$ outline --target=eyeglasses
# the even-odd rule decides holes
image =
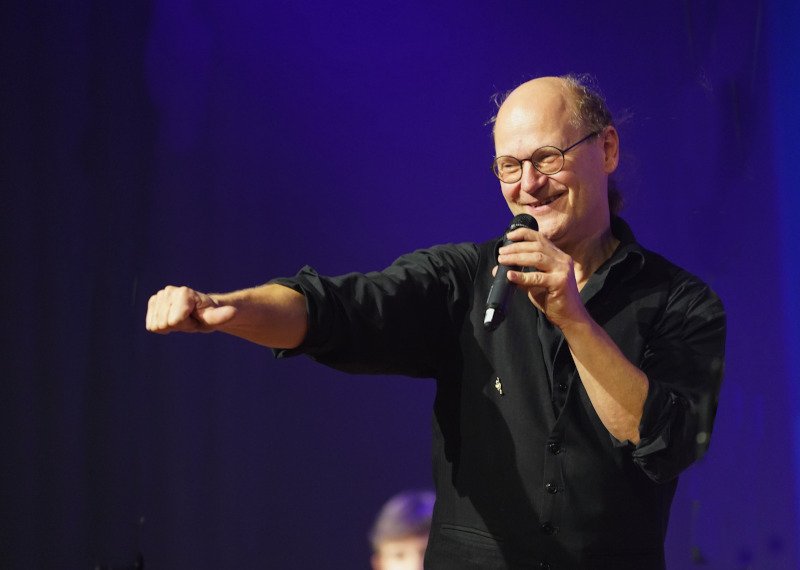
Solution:
[[[495,158],[492,163],[492,171],[498,179],[505,183],[514,183],[522,179],[523,167],[523,162],[530,161],[533,167],[543,175],[553,175],[561,171],[565,162],[565,153],[601,132],[596,130],[563,150],[554,146],[544,146],[534,151],[530,158],[521,160],[511,156],[500,156]]]

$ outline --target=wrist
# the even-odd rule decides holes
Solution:
[[[600,327],[591,317],[588,313],[585,312],[575,318],[565,320],[558,325],[566,340],[584,338],[596,334],[596,329]]]

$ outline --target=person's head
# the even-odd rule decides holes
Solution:
[[[611,215],[616,214],[621,206],[619,194],[613,188],[609,195],[609,177],[617,168],[619,152],[619,139],[610,113],[601,96],[580,78],[573,76],[537,78],[522,84],[509,93],[501,105],[494,120],[495,168],[505,200],[513,214],[527,213],[533,215],[544,235],[560,246],[571,246],[604,233],[609,227]]]
[[[424,554],[427,545],[435,496],[431,491],[407,491],[394,496],[383,505],[369,534],[373,552],[371,560],[373,570],[422,570]]]

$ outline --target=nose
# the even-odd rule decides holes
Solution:
[[[548,177],[537,170],[530,159],[522,160],[522,176],[520,180],[521,188],[522,191],[530,194],[534,193],[547,183]]]

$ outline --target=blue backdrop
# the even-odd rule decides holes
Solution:
[[[0,19],[2,160],[3,374],[0,383],[0,568],[89,568],[95,562],[130,564],[139,550],[151,568],[367,568],[367,531],[381,502],[399,489],[430,487],[429,435],[433,382],[393,377],[354,377],[322,368],[302,358],[278,362],[266,350],[220,335],[154,337],[143,330],[148,296],[168,282],[211,291],[239,288],[293,273],[306,262],[326,273],[379,269],[406,251],[443,242],[486,239],[500,232],[510,217],[490,170],[492,96],[533,76],[588,71],[597,78],[619,122],[623,151],[619,181],[628,203],[624,213],[642,243],[700,275],[718,291],[730,313],[727,368],[710,452],[681,478],[668,538],[669,568],[792,569],[800,566],[797,544],[800,473],[800,326],[798,322],[800,203],[795,183],[798,154],[798,5],[788,0],[583,3],[579,2],[315,2],[195,1],[33,3],[13,0]]]

